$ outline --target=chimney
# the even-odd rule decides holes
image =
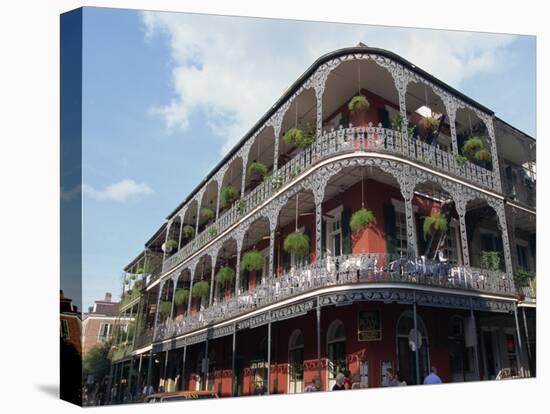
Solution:
[[[106,292],[104,301],[107,302],[111,302],[112,296],[113,295],[109,292]]]
[[[359,42],[356,47],[368,47],[367,45],[362,42]]]

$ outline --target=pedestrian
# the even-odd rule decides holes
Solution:
[[[350,370],[345,369],[347,370],[343,371],[344,377],[344,386],[346,390],[348,390],[352,388],[351,374]]]
[[[319,377],[318,376],[314,376],[312,379],[311,383],[305,388],[304,392],[316,392],[321,390],[321,382]]]
[[[387,379],[386,386],[390,387],[395,386],[400,386],[398,376],[396,373],[395,374],[392,368],[388,368],[386,371],[386,377]]]
[[[263,381],[258,381],[256,384],[255,391],[255,395],[264,395],[266,391]]]
[[[154,391],[152,385],[148,385],[146,384],[143,389],[142,394],[144,399],[148,398],[146,397],[154,393]]]
[[[337,381],[336,382],[332,388],[332,391],[345,390],[344,382],[345,378],[344,374],[340,372],[340,373],[337,374],[335,380]]]
[[[433,367],[432,365],[430,374],[424,379],[423,384],[429,384],[427,385],[436,384],[441,384],[442,382],[441,378],[437,375],[437,369],[434,365]]]

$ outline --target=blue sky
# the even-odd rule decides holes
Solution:
[[[530,37],[363,26],[355,25],[145,12],[87,7],[84,12],[83,135],[83,303],[86,308],[110,290],[116,298],[120,295],[122,270],[143,248],[144,243],[159,227],[168,213],[174,209],[231,147],[318,56],[337,48],[356,45],[359,41],[394,51],[493,110],[501,118],[535,137],[535,38]]]

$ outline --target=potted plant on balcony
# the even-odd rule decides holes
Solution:
[[[262,180],[265,176],[266,175],[268,170],[266,166],[262,163],[258,161],[253,161],[250,165],[248,169],[248,174],[253,178]]]
[[[184,288],[178,288],[175,293],[174,302],[177,306],[180,306],[188,302],[189,298],[189,290]]]
[[[208,233],[210,237],[215,237],[218,233],[218,228],[215,226],[210,226],[208,229]]]
[[[308,235],[298,231],[296,231],[286,236],[283,244],[283,248],[286,252],[290,253],[294,253],[299,258],[307,256],[309,253],[309,244],[310,240]]]
[[[376,218],[372,210],[363,207],[352,214],[349,225],[353,233],[357,233],[363,230],[372,224],[376,224]]]
[[[235,272],[231,267],[227,266],[222,266],[216,275],[216,279],[219,283],[224,284],[227,282],[231,282],[233,281],[235,276]]]
[[[246,206],[246,203],[242,198],[238,200],[236,204],[236,208],[239,214],[243,214]]]
[[[498,271],[500,270],[500,252],[496,251],[481,251],[480,264],[481,268],[485,270]]]
[[[166,301],[161,301],[159,305],[159,311],[162,315],[167,316],[171,313],[171,309],[172,305],[170,301],[164,300]]]
[[[280,176],[265,176],[264,178],[264,182],[271,183],[271,186],[273,190],[277,190],[278,189],[282,186],[283,182],[283,178]]]
[[[440,212],[433,212],[428,216],[424,216],[423,229],[424,241],[431,235],[438,232],[445,233],[447,230],[447,218]]]
[[[204,207],[200,209],[200,215],[205,219],[209,222],[214,219],[215,214],[213,210],[211,208],[207,207]]]
[[[454,160],[455,160],[458,167],[463,167],[467,160],[467,157],[464,156],[460,154],[454,154]]]
[[[136,279],[136,274],[131,274],[130,276],[130,280],[135,281]]]
[[[432,116],[426,116],[421,119],[421,125],[428,131],[434,132],[438,128],[439,124],[438,120]]]
[[[239,197],[239,193],[233,186],[227,185],[229,186],[224,187],[221,192],[220,195],[220,203],[222,208],[226,208],[227,207],[235,201]]]
[[[305,148],[312,144],[315,140],[315,128],[312,123],[307,123],[303,130],[297,127],[293,127],[287,130],[283,136],[283,141],[288,145],[293,145],[301,149]]]
[[[167,252],[168,253],[172,252],[178,245],[177,241],[173,239],[168,239],[163,245],[163,250]]]
[[[187,224],[187,225],[184,226],[182,230],[182,235],[183,233],[184,238],[189,239],[193,237],[195,232],[193,227],[192,226]]]
[[[483,148],[484,147],[484,143],[482,139],[479,135],[471,135],[463,144],[463,145],[462,149],[464,154],[470,155],[474,156],[475,152]]]
[[[243,254],[242,259],[241,267],[249,271],[258,271],[263,269],[264,261],[264,257],[257,249],[253,249],[248,251]]]
[[[192,293],[191,293],[193,298],[201,298],[205,296],[209,293],[209,284],[206,280],[201,280],[193,284],[192,289]]]

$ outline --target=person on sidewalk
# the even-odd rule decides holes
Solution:
[[[424,379],[423,384],[431,385],[434,384],[441,384],[442,382],[441,378],[437,375],[437,369],[434,365],[433,367],[432,365],[430,374]]]

